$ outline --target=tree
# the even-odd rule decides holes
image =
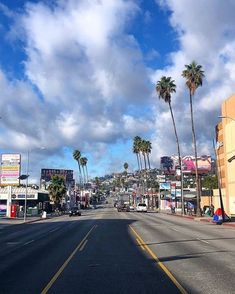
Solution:
[[[133,152],[136,154],[138,163],[139,171],[142,170],[142,163],[140,154],[141,150],[141,145],[142,139],[138,136],[137,135],[134,139],[133,146]]]
[[[86,157],[81,157],[80,160],[80,164],[82,168],[83,172],[83,179],[84,183],[87,183],[88,179],[87,169],[86,165],[87,167],[87,161],[88,161]]]
[[[157,83],[156,88],[156,90],[159,96],[159,99],[163,99],[168,104],[170,111],[173,124],[176,141],[177,146],[178,156],[179,165],[181,173],[181,194],[182,210],[182,214],[184,213],[184,209],[183,192],[183,178],[182,165],[180,149],[179,141],[175,123],[174,116],[171,104],[171,94],[176,92],[176,88],[175,81],[170,77],[163,76]]]
[[[77,161],[79,170],[80,186],[82,184],[81,181],[82,176],[80,163],[81,153],[79,150],[75,150],[73,153],[73,158]]]
[[[202,66],[197,64],[194,60],[191,64],[187,65],[185,65],[186,69],[182,71],[182,76],[187,79],[186,80],[186,85],[189,89],[190,107],[191,118],[192,134],[193,143],[195,156],[195,167],[196,181],[197,201],[197,213],[196,211],[197,216],[201,216],[200,198],[199,183],[198,172],[197,153],[196,138],[194,125],[193,108],[193,101],[192,101],[197,88],[202,85],[202,81],[204,76],[204,71],[202,70]]]
[[[127,173],[128,168],[129,166],[127,162],[125,162],[124,165],[125,172]]]
[[[146,159],[147,145],[146,146],[147,141],[145,140],[141,140],[140,146],[140,150],[143,156],[144,160],[144,165],[146,171],[147,168]]]
[[[149,155],[151,153],[152,145],[151,147],[151,142],[146,140],[142,140],[141,145],[141,150],[144,158],[145,168],[146,170],[147,168],[147,163],[148,161],[148,166],[150,170],[150,166]]]
[[[55,204],[57,207],[61,202],[62,198],[66,193],[67,190],[66,189],[65,181],[64,177],[57,175],[53,175],[55,176],[52,176],[50,185],[49,185],[48,189],[50,197],[50,198]]]
[[[202,181],[202,186],[209,190],[218,189],[218,180],[217,176],[213,175],[207,175],[207,177],[206,175]]]
[[[150,141],[146,141],[146,153],[148,164],[149,169],[151,169],[149,157],[150,152],[151,154],[152,146]]]

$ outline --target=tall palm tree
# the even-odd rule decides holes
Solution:
[[[75,150],[73,153],[73,158],[77,161],[79,170],[79,173],[80,185],[82,184],[81,179],[82,178],[81,169],[80,163],[81,153],[79,150]]]
[[[175,123],[174,116],[171,104],[171,94],[176,92],[176,88],[175,81],[170,77],[163,76],[157,83],[156,88],[156,90],[159,96],[159,99],[163,99],[166,103],[168,103],[170,111],[173,124],[176,141],[177,147],[179,164],[181,173],[181,190],[182,214],[184,213],[184,209],[183,192],[183,178],[182,165],[180,149],[179,141]]]
[[[86,182],[86,174],[85,170],[86,162],[86,158],[85,157],[81,157],[80,160],[80,164],[82,169],[83,175],[83,181],[85,185]]]
[[[142,170],[142,163],[140,154],[141,150],[141,144],[142,140],[139,136],[135,136],[137,137],[134,137],[133,150],[134,153],[136,153],[139,167],[139,171]]]
[[[138,166],[138,170],[140,171],[140,167],[139,156],[139,151],[135,143],[133,143],[133,149],[132,149],[134,154],[136,154],[137,162]]]
[[[197,88],[202,85],[202,81],[204,77],[204,71],[202,70],[202,66],[193,61],[190,65],[185,65],[186,70],[183,70],[182,75],[186,80],[186,86],[187,86],[189,90],[190,106],[191,119],[192,131],[192,136],[195,155],[195,166],[196,180],[197,200],[197,216],[200,216],[201,214],[200,200],[201,200],[200,196],[199,185],[198,171],[197,154],[196,138],[194,125],[193,108],[193,101],[192,101]]]
[[[88,160],[86,157],[83,157],[84,163],[85,163],[86,177],[86,181],[88,184],[88,170],[87,166]]]
[[[146,154],[148,162],[148,166],[150,170],[151,169],[149,157],[150,152],[151,154],[152,146],[150,141],[146,141]]]
[[[141,149],[144,160],[145,168],[146,171],[147,169],[147,159],[148,161],[149,166],[150,166],[149,161],[149,156],[148,158],[149,150],[149,142],[151,147],[151,143],[149,141],[143,140],[142,139],[141,145]]]

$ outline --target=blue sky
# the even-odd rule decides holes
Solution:
[[[213,154],[211,141],[214,137],[214,128],[218,120],[222,101],[234,93],[235,65],[235,20],[233,14],[235,3],[228,1],[210,0],[206,1],[181,0],[128,0],[96,0],[22,1],[6,0],[0,2],[0,84],[1,88],[0,123],[1,136],[0,141],[0,152],[18,152],[22,154],[22,170],[24,170],[27,150],[30,150],[30,164],[31,180],[38,181],[40,168],[59,168],[78,169],[72,157],[73,149],[79,149],[88,159],[88,169],[91,177],[122,171],[124,162],[128,162],[131,171],[137,168],[136,159],[132,152],[132,140],[137,135],[152,142],[151,166],[158,167],[160,156],[177,154],[177,152],[170,114],[167,105],[159,100],[155,92],[155,83],[164,75],[173,77],[177,85],[177,92],[171,99],[183,155],[192,154],[192,143],[188,95],[181,73],[185,65],[195,60],[202,65],[205,72],[203,86],[196,92],[194,104],[196,131],[199,154]]]

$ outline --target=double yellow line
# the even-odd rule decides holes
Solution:
[[[163,263],[160,261],[156,255],[149,247],[139,235],[130,224],[129,226],[130,228],[133,233],[136,236],[136,240],[139,246],[151,256],[156,263],[166,274],[179,290],[182,294],[188,294],[188,293],[176,279]]]
[[[42,290],[41,294],[46,294],[48,291],[52,286],[63,271],[74,256],[77,252],[78,250],[81,251],[83,250],[85,246],[88,241],[87,239],[88,237],[91,233],[93,229],[97,227],[97,225],[94,225],[88,232],[82,240],[77,246],[68,258],[63,264],[60,268],[52,278],[45,288]]]

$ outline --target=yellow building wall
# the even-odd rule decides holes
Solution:
[[[215,211],[217,208],[221,208],[220,202],[219,189],[214,189],[213,192],[213,204],[215,208]],[[225,189],[221,189],[222,199],[224,207],[225,212],[227,213],[225,214],[229,214],[228,212],[228,208],[226,204],[226,194]]]
[[[225,185],[226,205],[226,212],[230,215],[235,215],[235,160],[229,163],[228,159],[235,155],[235,95],[233,95],[225,101],[222,105],[222,116],[227,117],[222,119],[223,139],[224,150],[223,154],[224,162],[224,176],[222,180],[223,182],[223,188]],[[233,118],[233,120],[229,118]]]

